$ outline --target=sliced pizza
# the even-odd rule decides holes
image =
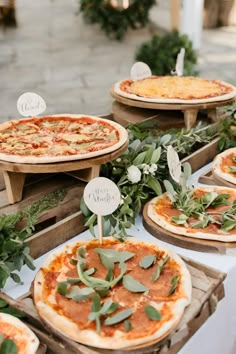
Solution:
[[[19,354],[35,354],[37,351],[39,345],[39,341],[34,332],[19,319],[11,315],[3,313],[0,313],[0,353]]]
[[[216,156],[213,162],[212,170],[215,175],[220,178],[236,185],[236,148],[232,148],[224,151]]]
[[[191,277],[185,264],[176,254],[151,244],[135,241],[120,242],[111,238],[106,238],[101,246],[96,239],[88,242],[79,242],[68,245],[51,254],[43,264],[34,281],[34,303],[41,318],[55,330],[72,339],[81,343],[101,348],[118,349],[147,344],[151,341],[158,341],[171,332],[181,319],[184,309],[191,302]]]
[[[214,186],[209,186],[205,187],[197,187],[193,190],[188,191],[179,195],[176,192],[175,199],[167,192],[151,200],[148,205],[147,212],[149,218],[162,228],[175,234],[203,239],[215,240],[225,242],[232,242],[236,241],[236,190],[231,188]]]
[[[115,122],[97,117],[93,116],[77,115],[70,115],[58,115],[23,119],[6,122],[0,125],[0,160],[19,163],[45,163],[58,162],[90,158],[109,153],[124,145],[128,138],[127,130]]]
[[[236,88],[230,84],[217,80],[212,80],[196,77],[163,76],[153,76],[140,80],[134,81],[130,79],[124,80],[119,82],[114,85],[114,92],[121,96],[136,100],[147,102],[166,103],[185,103],[190,104],[211,102],[228,100],[236,96]]]

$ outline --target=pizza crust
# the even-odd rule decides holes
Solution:
[[[98,117],[89,115],[85,115],[79,114],[81,115],[71,114],[59,114],[57,115],[46,116],[49,117],[58,117],[75,118],[79,118],[86,117],[94,119],[98,122],[104,122],[108,123],[112,126],[118,131],[119,135],[119,141],[113,145],[102,149],[98,151],[94,151],[81,154],[70,155],[58,156],[23,156],[0,153],[0,160],[16,163],[42,164],[47,163],[54,163],[79,160],[92,158],[111,153],[121,147],[127,142],[128,138],[128,134],[125,128],[113,121],[108,120]],[[0,132],[6,129],[11,128],[11,124],[15,122],[19,122],[17,119],[12,121],[6,122],[0,125]],[[33,119],[31,118],[21,119],[24,123]],[[39,117],[36,119],[42,119],[45,117]]]
[[[121,85],[125,80],[120,80],[122,81],[118,82],[114,85],[114,92],[123,97],[139,101],[154,103],[173,104],[195,104],[208,103],[215,102],[226,101],[236,96],[236,88],[232,85],[218,80],[218,82],[232,89],[232,91],[226,94],[225,94],[218,96],[200,99],[191,99],[189,100],[185,99],[163,98],[157,98],[159,97],[154,98],[138,96],[139,95],[129,93],[122,90],[121,89]]]
[[[154,198],[148,203],[147,214],[149,218],[164,229],[178,235],[196,238],[201,239],[206,239],[219,241],[226,242],[236,242],[236,230],[234,234],[224,234],[226,235],[215,234],[199,231],[195,231],[196,229],[192,229],[194,231],[188,230],[183,226],[172,223],[167,221],[162,215],[158,214],[155,210],[155,205],[160,201],[166,198],[167,193],[165,193],[160,196]],[[209,186],[208,187],[196,188],[202,190],[207,190],[207,192],[214,192],[212,191],[218,192],[223,189],[224,193],[235,194],[235,200],[236,198],[236,190],[227,187]]]
[[[73,244],[59,249],[48,257],[43,264],[41,269],[37,274],[34,281],[34,302],[39,315],[53,330],[58,331],[65,336],[78,342],[89,346],[93,345],[99,348],[114,349],[122,349],[145,344],[153,341],[157,341],[168,335],[176,326],[179,322],[183,314],[185,307],[191,302],[192,289],[191,276],[185,264],[180,257],[170,250],[162,249],[153,244],[152,247],[165,252],[166,256],[168,255],[177,262],[180,268],[181,278],[180,291],[183,295],[180,299],[169,301],[170,310],[172,315],[170,317],[157,332],[143,338],[132,338],[124,332],[116,330],[112,336],[101,336],[94,331],[89,329],[83,330],[79,330],[78,326],[63,315],[57,313],[53,308],[49,306],[43,301],[44,271],[58,255],[69,252],[73,245]],[[131,240],[132,244],[140,245],[142,243]],[[151,303],[154,307],[158,305],[152,300]],[[158,306],[162,306],[162,304],[159,303]]]
[[[12,338],[17,346],[18,348],[18,354],[35,354],[37,350],[39,345],[39,341],[38,339],[32,330],[25,325],[22,321],[15,317],[11,315],[3,313],[0,313],[0,327],[2,323],[10,324],[12,327],[12,331],[13,335],[15,334],[18,329],[22,331],[20,336],[18,335],[15,340]],[[27,343],[27,347],[23,348],[19,348],[17,344],[17,340],[18,336],[19,336],[19,340],[24,339]],[[4,328],[0,328],[0,334],[1,332],[4,336]],[[16,328],[15,332],[14,333],[14,328]]]
[[[224,151],[216,156],[213,162],[212,170],[215,175],[220,177],[222,179],[232,183],[236,185],[236,174],[235,172],[235,177],[231,174],[224,171],[222,171],[221,166],[223,158],[224,158],[233,153],[236,157],[236,148],[232,148]],[[233,166],[233,161],[232,164]]]

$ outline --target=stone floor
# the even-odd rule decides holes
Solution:
[[[19,117],[16,107],[17,98],[24,92],[31,91],[38,93],[44,98],[47,104],[47,109],[45,113],[77,113],[102,114],[110,111],[112,100],[109,93],[112,84],[128,76],[130,68],[134,60],[134,53],[139,45],[150,38],[153,32],[153,26],[135,31],[130,31],[122,42],[110,40],[99,29],[96,25],[86,25],[78,11],[78,0],[42,0],[38,1],[24,0],[17,0],[17,14],[18,28],[0,29],[0,122]],[[236,58],[236,28],[222,28],[203,32],[202,45],[199,55],[199,68],[201,76],[220,79],[236,84],[235,66]],[[152,10],[152,19],[159,25],[165,18],[162,13],[157,7]],[[169,16],[165,9],[164,16]]]

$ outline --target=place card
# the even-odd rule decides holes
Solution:
[[[84,201],[89,209],[95,214],[97,215],[98,226],[99,238],[100,243],[102,244],[103,235],[102,224],[102,216],[110,215],[117,209],[119,205],[121,200],[121,196],[120,191],[116,184],[110,180],[104,177],[96,177],[89,182],[86,186],[84,190]]]
[[[178,53],[175,67],[175,71],[174,69],[171,73],[178,76],[183,76],[184,66],[185,49],[186,48],[181,48],[180,52]]]
[[[175,150],[170,144],[167,149],[167,165],[168,163],[169,172],[173,180],[177,183],[181,182],[180,181],[181,173],[181,163],[179,159],[178,153]]]
[[[135,81],[141,80],[145,78],[153,76],[150,68],[146,63],[142,62],[136,62],[132,67],[130,73],[131,78],[134,82]]]
[[[19,97],[17,101],[17,108],[20,114],[25,117],[31,117],[36,116],[42,113],[46,110],[46,104],[42,97],[39,95],[35,93],[31,92],[26,92]]]

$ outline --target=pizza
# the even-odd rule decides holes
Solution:
[[[147,102],[162,103],[185,103],[189,104],[222,101],[227,100],[236,96],[236,88],[228,83],[216,80],[212,80],[196,77],[165,76],[153,76],[135,81],[129,79],[121,81],[115,84],[114,88],[114,92],[121,96],[136,100]]]
[[[90,158],[109,153],[119,148],[127,141],[128,135],[126,129],[112,121],[93,116],[77,115],[66,115],[57,115],[8,121],[0,125],[0,160],[21,163],[45,163],[58,162]]]
[[[232,149],[228,149],[217,155],[213,162],[213,166],[212,168],[213,174],[217,177],[221,178],[226,181],[230,182],[236,185],[236,148],[230,148]]]
[[[196,187],[191,193],[193,193],[192,198],[188,199],[187,193],[184,195],[186,207],[182,208],[181,206],[177,207],[178,201],[173,202],[168,192],[156,197],[149,202],[147,208],[147,215],[152,221],[163,229],[178,235],[186,236],[196,238],[214,240],[225,242],[236,242],[236,189],[226,187],[212,186],[208,186],[206,187]]]
[[[11,315],[3,313],[0,313],[0,351],[1,352],[13,354],[17,353],[18,354],[32,354],[36,353],[39,345],[39,341],[35,334],[19,319]],[[1,351],[5,348],[9,348],[8,351]]]
[[[173,253],[151,244],[132,241],[121,242],[111,238],[106,238],[102,245],[95,239],[88,242],[78,242],[63,247],[48,257],[35,277],[33,289],[34,301],[39,316],[52,328],[73,340],[87,345],[110,349],[119,349],[142,345],[154,340],[158,341],[171,332],[181,319],[184,309],[191,302],[191,277],[185,264],[180,257]]]

